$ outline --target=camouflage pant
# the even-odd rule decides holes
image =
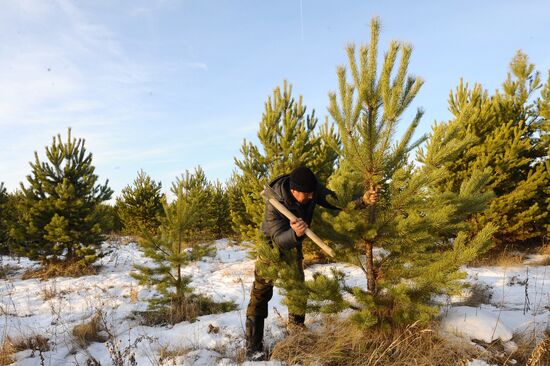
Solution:
[[[268,303],[271,299],[273,295],[273,284],[269,281],[266,280],[259,275],[257,269],[255,269],[254,274],[255,278],[252,286],[250,298],[246,313],[247,317],[258,317],[267,318],[268,314]],[[298,271],[301,281],[304,281],[304,276],[301,251],[300,250],[298,258]],[[299,322],[303,323],[303,320],[306,314],[293,314],[289,313],[289,320],[292,322]]]

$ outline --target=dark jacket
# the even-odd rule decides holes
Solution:
[[[274,198],[280,202],[294,214],[298,217],[303,219],[309,227],[312,220],[315,207],[318,204],[326,208],[333,209],[339,209],[326,201],[327,195],[334,195],[334,193],[319,183],[313,199],[306,204],[302,205],[295,200],[290,191],[289,178],[289,174],[278,177],[269,184],[274,192]],[[301,248],[301,244],[306,235],[298,237],[290,226],[290,222],[284,215],[280,213],[271,204],[266,203],[264,219],[261,227],[262,233],[281,249],[289,249],[297,247]]]

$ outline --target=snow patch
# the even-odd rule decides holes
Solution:
[[[491,312],[478,308],[464,306],[461,306],[450,309],[442,321],[441,326],[442,331],[461,337],[473,340],[480,340],[487,343],[490,343],[498,339],[504,342],[510,341],[513,336],[512,330],[504,324],[502,320],[496,315]]]
[[[473,360],[468,362],[468,366],[493,366],[492,364],[488,364],[488,363],[482,360],[476,359]]]

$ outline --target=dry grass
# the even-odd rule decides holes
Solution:
[[[14,346],[12,342],[9,338],[5,338],[3,342],[0,345],[0,366],[4,366],[12,364],[15,360],[13,356],[16,352],[15,346]]]
[[[44,301],[48,301],[49,300],[57,297],[58,293],[56,287],[44,287],[42,290],[42,298]]]
[[[550,255],[550,244],[546,244],[541,247],[539,251],[539,254],[544,255]]]
[[[546,365],[550,365],[550,337],[546,336],[544,339],[535,346],[527,362],[527,366]]]
[[[480,354],[473,347],[465,344],[452,343],[438,336],[432,328],[415,325],[402,329],[394,329],[390,331],[374,330],[360,330],[348,322],[328,319],[322,328],[314,332],[306,330],[302,332],[296,332],[277,344],[273,350],[271,359],[282,360],[285,364],[346,366],[389,365],[461,365]]]
[[[122,347],[122,343],[117,339],[111,331],[107,330],[107,332],[109,335],[106,345],[111,361],[109,365],[116,366],[138,366],[135,356],[135,350],[137,350],[140,343],[144,341],[149,341],[150,344],[156,340],[151,337],[146,335],[142,335],[135,339],[133,343],[129,344],[125,347]],[[158,364],[150,359],[151,363],[154,365]]]
[[[169,348],[165,346],[159,349],[158,354],[159,354],[158,363],[159,365],[170,364],[170,360],[175,365],[176,358],[187,355],[192,349],[184,347],[176,348]]]
[[[129,295],[131,303],[134,304],[138,302],[139,298],[139,294],[137,290],[133,286],[130,290],[130,294]]]
[[[486,266],[511,267],[521,266],[525,258],[525,254],[517,252],[504,251],[496,253],[491,253],[483,257],[477,259],[469,264],[472,266]]]
[[[129,299],[132,304],[136,304],[139,300],[139,292],[131,283],[130,287],[129,292],[128,294],[124,294],[123,297]]]
[[[530,260],[528,263],[533,266],[545,266],[550,265],[550,244],[542,244],[544,245],[530,246],[521,248],[517,248],[521,251],[518,251],[508,248],[501,249],[497,248],[488,252],[482,257],[477,259],[470,263],[471,266],[490,266],[511,267],[515,267],[523,265],[529,254],[536,254],[544,256],[541,260],[536,261]]]
[[[74,327],[72,332],[75,339],[77,343],[80,347],[85,348],[92,342],[97,342],[104,343],[108,338],[99,333],[104,330],[101,314],[95,314],[90,321],[79,324]]]
[[[543,339],[535,340],[532,334],[523,334],[515,335],[514,340],[518,346],[518,350],[511,355],[520,365],[535,366],[550,366],[550,331],[547,331]]]
[[[88,265],[77,262],[68,263],[64,262],[52,262],[35,269],[29,270],[23,274],[22,278],[23,280],[37,278],[43,280],[59,277],[79,277],[89,275],[94,275],[98,273],[98,266]]]
[[[144,325],[153,325],[176,324],[185,321],[194,321],[198,316],[213,314],[229,312],[237,309],[237,305],[233,302],[215,302],[207,296],[193,294],[179,299],[175,300],[170,304],[156,309],[138,313],[142,317]]]
[[[331,260],[325,255],[315,252],[307,252],[309,253],[304,253],[304,257],[303,264],[304,268],[307,268],[314,265],[319,264],[324,264],[331,263]]]
[[[28,338],[24,338],[17,340],[13,343],[17,353],[24,350],[30,349],[34,351],[44,352],[49,351],[50,348],[49,343],[49,339],[41,335],[34,335]]]
[[[126,245],[133,242],[137,242],[138,238],[139,237],[133,236],[124,235],[116,234],[110,234],[106,236],[106,241],[116,245]]]
[[[42,354],[50,350],[49,341],[46,337],[39,335],[34,335],[27,338],[13,339],[9,337],[5,338],[0,347],[0,366],[10,365],[15,362],[14,355],[19,352],[29,349],[33,352],[29,355],[33,358],[37,351],[43,361]]]
[[[239,365],[243,364],[247,360],[246,355],[246,349],[244,348],[238,348],[235,353],[234,356],[233,360]]]
[[[19,267],[14,266],[10,265],[0,265],[0,279],[7,279],[15,274],[19,268]]]
[[[303,264],[304,268],[310,267],[310,266],[318,264],[325,264],[332,263],[334,259],[332,259],[322,252],[319,247],[308,239],[304,241],[303,248]]]
[[[550,244],[546,244],[540,246],[529,253],[534,255],[526,262],[531,266],[549,266],[550,264]]]
[[[47,301],[54,298],[61,297],[69,293],[71,291],[65,290],[58,290],[57,285],[57,284],[54,279],[50,284],[45,286],[41,289],[42,299],[45,301]]]
[[[546,256],[539,260],[529,262],[529,265],[534,266],[546,266],[550,265],[550,256]]]
[[[483,283],[476,282],[471,286],[469,288],[469,296],[463,301],[458,302],[454,305],[461,305],[466,306],[477,307],[483,304],[489,304],[491,299],[493,295],[492,293],[492,289],[490,286]]]

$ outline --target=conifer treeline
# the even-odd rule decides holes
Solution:
[[[165,215],[190,195],[200,197],[200,202],[193,202],[193,212],[184,213],[198,219],[188,232],[205,241],[234,235],[230,219],[229,194],[230,189],[220,183],[208,181],[203,170],[199,167],[192,173],[187,172],[175,181],[172,191],[176,198],[170,204],[161,190],[162,184],[156,182],[143,171],[139,171],[135,180],[124,188],[113,206],[105,202],[113,195],[107,181],[102,185],[97,184],[98,177],[94,173],[95,168],[92,164],[92,154],[86,151],[84,140],[72,138],[70,128],[65,142],[60,135],[53,138],[52,146],[46,147],[46,161],[41,161],[36,151],[31,174],[27,176],[28,186],[21,182],[21,189],[9,194],[0,182],[0,253],[26,256],[46,264],[59,261],[91,264],[97,259],[96,250],[109,233],[129,235],[146,242],[159,235],[162,228],[170,218]],[[175,186],[183,188],[176,191]]]
[[[489,188],[496,194],[488,208],[468,221],[478,229],[490,222],[499,227],[492,240],[498,248],[544,243],[549,226],[548,151],[550,116],[550,70],[544,83],[524,53],[519,51],[510,64],[510,71],[500,90],[490,94],[479,83],[472,86],[462,81],[449,95],[449,109],[455,118],[435,125],[433,131],[453,132],[463,144],[455,158],[445,164],[445,172],[438,184],[441,189],[457,190],[464,179],[474,170],[491,169]],[[339,68],[341,106],[335,94],[331,98],[330,114],[335,124],[324,123],[319,126],[314,110],[308,115],[301,95],[296,101],[292,94],[292,86],[285,82],[281,88],[277,87],[266,102],[258,133],[260,147],[245,140],[241,149],[242,156],[234,158],[237,169],[225,186],[219,182],[209,183],[212,199],[203,209],[214,205],[215,218],[214,231],[220,236],[236,233],[247,239],[254,238],[263,214],[263,202],[259,195],[263,185],[273,178],[303,164],[312,168],[323,182],[343,180],[350,186],[356,179],[340,177],[343,166],[353,164],[353,146],[348,137],[361,132],[357,127],[358,123],[369,123],[369,115],[361,116],[361,110],[375,111],[383,105],[383,117],[394,124],[422,84],[420,79],[408,78],[397,69],[405,94],[391,93],[397,85],[379,84],[377,89],[386,95],[378,103],[365,87],[374,81],[368,77],[369,70],[361,70],[356,63],[367,65],[368,51],[357,60],[349,59],[353,83],[346,86],[345,69]],[[160,224],[165,198],[160,185],[141,170],[133,183],[124,188],[114,207],[102,202],[111,195],[107,186],[94,186],[96,180],[91,163],[91,154],[86,155],[83,139],[62,142],[58,135],[51,146],[46,148],[47,162],[41,162],[36,154],[28,180],[29,185],[9,194],[0,182],[0,252],[10,251],[32,257],[38,255],[45,242],[56,243],[54,252],[80,256],[78,246],[100,241],[98,236],[102,232],[121,231],[129,235],[139,235],[142,229],[154,234]],[[405,159],[418,142],[407,145],[422,115],[421,109],[394,152],[391,158],[379,155],[390,151],[393,140],[379,141],[378,150],[372,157],[372,164],[395,164],[396,159]],[[410,49],[393,42],[385,60],[395,60],[400,49],[403,53],[400,68],[408,62]],[[77,222],[89,238],[73,237],[61,234],[66,226]],[[377,185],[385,179],[376,174],[382,167],[372,165],[362,183]],[[365,100],[352,105],[346,89],[352,86]],[[64,207],[65,213],[51,208],[62,206],[60,199],[74,202],[74,207]],[[380,75],[391,76],[389,66],[384,64]],[[40,199],[40,207],[30,207]],[[332,176],[337,165],[341,172]],[[74,217],[73,223],[62,220]],[[349,48],[348,55],[352,55],[355,49]],[[77,177],[87,178],[80,184]],[[339,134],[335,126],[346,133]],[[340,150],[340,138],[345,144]]]

